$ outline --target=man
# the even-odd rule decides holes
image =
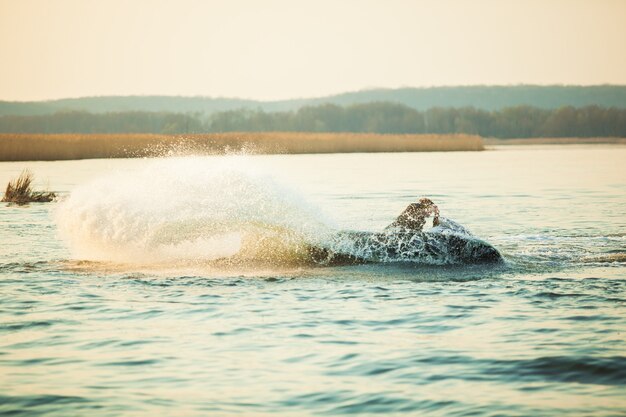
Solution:
[[[423,228],[426,222],[426,218],[433,214],[433,226],[439,225],[439,209],[429,198],[422,198],[416,203],[412,203],[397,217],[395,221],[385,228],[385,230],[402,228],[414,231],[422,231]]]

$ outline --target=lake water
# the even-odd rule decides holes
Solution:
[[[27,167],[61,196],[60,202],[19,207],[0,204],[0,415],[113,416],[300,415],[433,415],[484,416],[625,415],[626,409],[626,146],[575,146],[502,147],[479,153],[429,153],[206,157],[13,163],[0,163],[0,185]],[[356,266],[316,267],[286,261],[269,251],[264,259],[224,265],[213,260],[242,251],[240,227],[278,228],[321,239],[331,230],[381,230],[421,195],[435,200],[443,216],[451,218],[500,250],[507,262],[496,266],[431,265],[392,262]]]

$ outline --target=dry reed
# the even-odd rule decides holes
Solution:
[[[484,149],[482,139],[478,136],[459,134],[449,135],[387,134],[352,133],[261,132],[199,134],[182,136],[174,136],[150,134],[0,134],[0,161],[55,160],[65,160],[99,158],[117,158],[155,156],[174,154],[215,154],[243,152],[265,154],[347,153],[362,152],[416,152],[449,151],[479,151]]]
[[[21,205],[33,202],[51,202],[56,196],[55,192],[39,191],[33,191],[31,186],[34,179],[32,172],[26,169],[15,179],[8,182],[4,195],[0,201],[14,203]]]

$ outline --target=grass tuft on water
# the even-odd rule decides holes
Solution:
[[[24,169],[18,178],[12,180],[7,184],[4,195],[1,201],[21,205],[33,202],[51,202],[56,197],[56,193],[45,191],[33,191],[32,186],[34,175],[30,170]]]

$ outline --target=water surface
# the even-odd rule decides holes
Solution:
[[[154,160],[139,159],[17,163],[0,163],[0,185],[27,166],[62,196],[62,203],[0,206],[0,414],[5,415],[303,415],[623,415],[626,411],[626,208],[626,146],[541,146],[537,147],[504,147],[480,153],[434,153],[208,157]],[[507,263],[496,267],[387,264],[335,267],[250,265],[216,269],[210,258],[238,248],[236,240],[203,238],[209,229],[249,218],[321,235],[324,230],[380,230],[420,195],[435,199],[443,213],[502,251]]]

